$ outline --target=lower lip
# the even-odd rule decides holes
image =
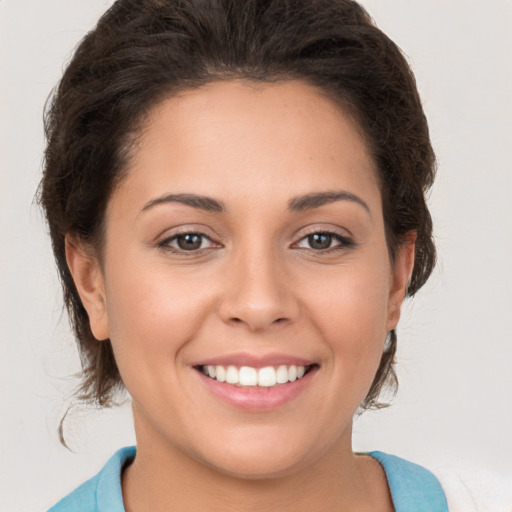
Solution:
[[[311,382],[318,368],[315,366],[300,379],[290,382],[270,387],[242,387],[220,382],[206,376],[198,370],[196,372],[199,377],[208,390],[224,402],[231,406],[248,411],[269,411],[281,407],[297,398],[308,386]]]

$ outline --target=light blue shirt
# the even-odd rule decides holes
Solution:
[[[375,451],[368,454],[380,462],[385,471],[396,512],[449,512],[444,492],[437,478],[428,470],[420,466],[395,456]],[[83,484],[47,512],[125,512],[122,495],[121,482],[121,474],[123,467],[135,457],[136,447],[125,447],[114,454],[98,474]]]

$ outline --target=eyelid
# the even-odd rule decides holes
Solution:
[[[213,231],[205,226],[186,225],[167,230],[157,240],[155,244],[158,247],[178,254],[191,256],[199,254],[212,249],[224,247],[221,238],[215,233],[213,236],[208,232]],[[348,230],[344,230],[333,226],[324,227],[320,226],[316,226],[305,229],[298,233],[290,247],[318,253],[326,253],[338,250],[346,250],[352,248],[357,245],[351,234],[347,234]],[[210,247],[201,248],[188,251],[186,250],[171,246],[170,242],[183,235],[197,235],[206,239],[211,243]],[[335,246],[324,249],[316,249],[312,248],[298,247],[298,244],[308,237],[315,234],[324,234],[332,236],[338,242]]]
[[[167,227],[166,229],[159,231],[159,234],[155,236],[155,243],[158,244],[159,242],[176,236],[188,234],[196,234],[204,236],[212,240],[221,240],[222,237],[210,227],[202,224],[192,223],[182,224],[171,227]]]
[[[295,231],[295,235],[294,236],[297,240],[309,235],[317,233],[327,233],[337,235],[344,238],[348,238],[352,239],[354,236],[350,230],[346,227],[338,225],[333,223],[327,222],[320,222],[316,223],[312,223],[301,228]]]
[[[212,231],[204,227],[200,228],[188,225],[170,230],[166,230],[163,235],[159,236],[155,245],[160,248],[166,250],[182,255],[189,256],[196,255],[211,249],[222,247],[222,244],[219,240],[219,236],[214,236],[204,231]],[[206,239],[211,242],[212,246],[195,250],[188,251],[177,248],[170,245],[170,242],[181,236],[185,236],[186,235],[197,235]]]
[[[342,230],[331,227],[327,227],[323,228],[318,226],[304,231],[297,236],[296,241],[291,245],[298,248],[319,253],[327,253],[331,251],[349,249],[357,245],[351,234],[347,234],[340,232]],[[302,248],[296,246],[302,241],[313,234],[327,234],[338,240],[339,243],[336,246],[325,249]]]

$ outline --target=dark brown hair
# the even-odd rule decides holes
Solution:
[[[45,211],[67,307],[77,340],[83,369],[79,398],[102,406],[111,404],[116,392],[123,387],[109,340],[99,342],[93,337],[88,318],[72,279],[65,257],[65,234],[74,234],[101,252],[102,228],[106,205],[116,185],[122,178],[132,140],[149,110],[176,91],[200,86],[210,82],[238,78],[261,82],[301,80],[317,87],[336,101],[358,121],[377,168],[381,186],[387,242],[392,260],[405,236],[412,231],[417,233],[415,263],[407,294],[412,295],[425,283],[435,264],[435,249],[432,238],[432,222],[424,197],[434,179],[435,160],[427,125],[412,72],[398,47],[376,27],[366,11],[356,2],[348,0],[118,0],[102,17],[95,28],[80,43],[49,103],[45,119],[47,142],[43,177],[40,188],[40,200]],[[393,330],[389,335],[380,366],[362,408],[379,406],[378,395],[386,382],[397,388],[393,366],[397,339]]]

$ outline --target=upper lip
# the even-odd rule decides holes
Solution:
[[[308,366],[316,363],[313,361],[291,355],[279,353],[257,354],[251,354],[244,352],[238,353],[234,353],[222,355],[198,361],[192,364],[192,366],[230,366],[230,365],[238,367],[245,366],[260,368],[268,366],[292,365],[299,366]]]

